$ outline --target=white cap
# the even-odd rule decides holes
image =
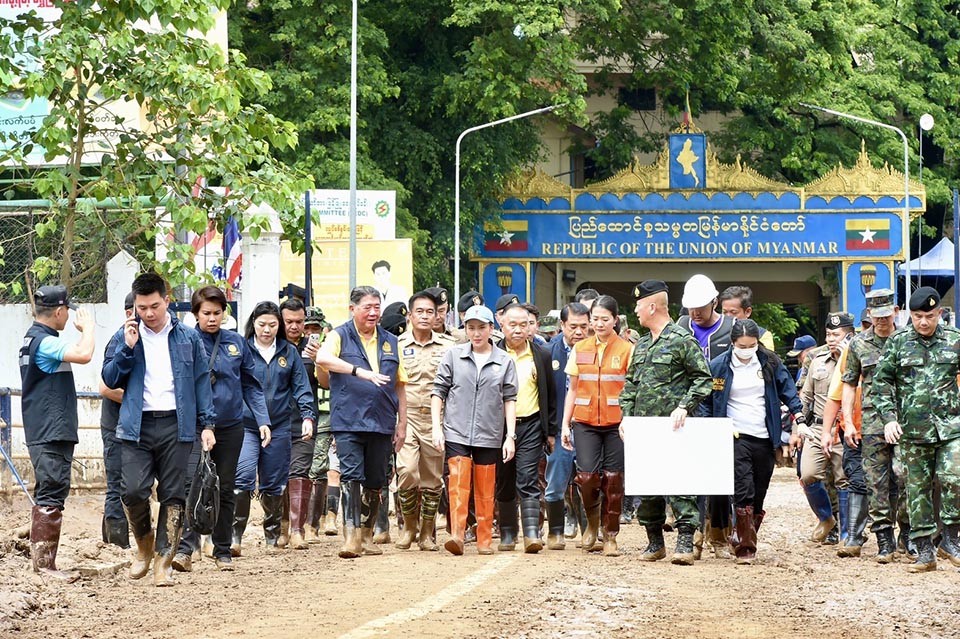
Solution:
[[[465,325],[468,320],[479,320],[490,324],[494,324],[494,317],[492,311],[487,307],[480,305],[474,305],[467,309],[463,318],[463,322]]]
[[[683,307],[688,309],[695,308],[699,308],[710,304],[719,294],[714,284],[710,278],[702,274],[696,274],[686,282],[681,302]]]

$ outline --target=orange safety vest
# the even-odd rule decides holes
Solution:
[[[603,361],[598,361],[598,345],[595,338],[583,339],[574,346],[574,355],[579,374],[574,405],[573,420],[580,423],[595,426],[617,426],[622,420],[622,413],[619,404],[619,396],[625,384],[627,370],[632,349],[631,343],[613,334],[606,344],[603,351]]]

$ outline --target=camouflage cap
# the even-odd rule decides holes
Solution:
[[[872,317],[887,317],[893,315],[895,310],[894,295],[893,289],[874,289],[866,294],[867,309]]]
[[[310,306],[306,308],[304,325],[313,325],[322,326],[325,319],[325,316],[320,307],[314,306]]]

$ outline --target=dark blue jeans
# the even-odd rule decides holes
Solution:
[[[261,495],[280,496],[288,482],[291,456],[291,435],[289,425],[272,431],[271,441],[265,449],[261,447],[259,432],[245,428],[241,450],[237,467],[235,486],[237,490],[250,491],[258,489]]]
[[[378,490],[388,485],[389,479],[388,471],[393,449],[393,439],[391,435],[378,433],[337,431],[334,435],[340,464],[341,482],[352,481],[360,482],[367,489]]]

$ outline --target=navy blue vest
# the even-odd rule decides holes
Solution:
[[[397,375],[400,363],[398,352],[397,338],[377,326],[377,350],[379,357],[379,373],[388,376],[391,381],[381,387],[350,374],[330,373],[330,412],[331,428],[332,432],[369,432],[393,435],[396,428],[399,401],[396,390]],[[352,319],[335,329],[339,336],[341,344],[339,358],[362,369],[373,370]]]
[[[30,445],[58,441],[78,443],[78,416],[76,390],[71,365],[64,361],[53,374],[44,373],[36,364],[36,354],[42,340],[47,336],[58,337],[58,332],[42,324],[35,322],[26,333],[19,355],[22,389],[22,414],[26,444]]]

